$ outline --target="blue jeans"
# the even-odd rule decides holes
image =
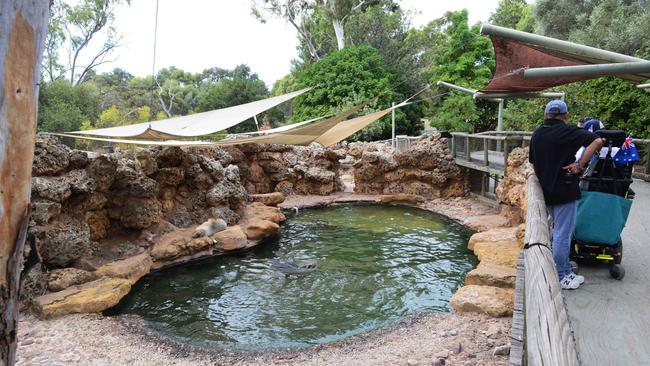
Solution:
[[[569,262],[569,258],[571,242],[575,227],[578,202],[580,201],[576,200],[563,204],[547,206],[548,211],[553,219],[554,224],[553,233],[552,248],[553,256],[560,279],[572,272],[572,268]]]

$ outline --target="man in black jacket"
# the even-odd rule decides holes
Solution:
[[[546,105],[543,124],[536,129],[531,138],[529,157],[542,188],[548,211],[554,221],[552,249],[562,289],[576,289],[584,281],[584,277],[574,274],[569,261],[570,245],[575,226],[577,208],[580,195],[578,174],[591,157],[604,145],[597,135],[583,129],[567,125],[568,113],[568,108],[563,100],[553,100]],[[575,155],[578,149],[584,145],[586,149],[579,161],[575,161]]]

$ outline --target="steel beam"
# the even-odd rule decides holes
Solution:
[[[564,98],[565,94],[564,92],[531,92],[527,93],[475,93],[474,96],[475,99],[493,99],[497,100],[499,98],[509,99],[510,98]]]
[[[646,89],[650,89],[650,83],[646,83],[648,84],[640,84],[636,86],[639,88]]]
[[[650,61],[644,61],[642,62],[630,62],[606,64],[581,65],[573,66],[546,67],[540,68],[532,68],[524,70],[524,76],[526,79],[539,78],[567,77],[596,76],[631,74],[639,74],[650,73]]]
[[[642,62],[647,60],[617,53],[596,48],[556,39],[511,29],[483,23],[480,32],[485,35],[489,35],[501,37],[550,49],[582,57],[616,63],[627,62]]]
[[[441,86],[468,94],[473,94],[471,95],[478,93],[478,91],[474,89],[471,89],[463,87],[450,83],[440,80],[436,83],[436,85]]]

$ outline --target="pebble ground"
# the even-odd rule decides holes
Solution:
[[[265,353],[236,353],[195,348],[173,342],[150,331],[137,320],[121,317],[104,317],[98,314],[76,314],[50,320],[41,320],[31,315],[21,316],[19,326],[18,365],[237,365],[404,365],[408,366],[431,365],[507,365],[508,356],[493,353],[507,353],[509,342],[510,318],[495,319],[476,314],[420,315],[403,321],[391,327],[372,333],[328,345],[293,351]]]

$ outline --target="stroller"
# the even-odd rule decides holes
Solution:
[[[613,159],[616,149],[624,144],[627,136],[624,131],[610,130],[601,130],[594,132],[607,141],[597,158],[592,159],[580,181],[582,196],[579,205],[576,220],[576,226],[572,242],[570,257],[573,268],[576,273],[578,269],[576,261],[585,261],[595,263],[609,263],[609,272],[612,277],[619,280],[625,276],[625,270],[621,263],[623,251],[623,245],[620,236],[627,220],[631,206],[634,193],[630,187],[632,180],[632,163],[621,166],[616,166]]]

